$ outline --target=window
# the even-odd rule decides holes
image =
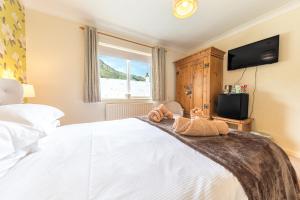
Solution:
[[[99,56],[100,79],[101,97],[103,100],[108,99],[151,99],[151,62],[152,58],[150,53],[144,52],[126,48],[116,46],[104,43],[99,43]]]

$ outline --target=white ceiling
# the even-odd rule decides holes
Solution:
[[[25,7],[50,14],[84,22],[95,24],[98,28],[117,33],[129,36],[139,36],[151,42],[155,41],[163,44],[181,49],[189,50],[196,47],[210,39],[222,34],[232,29],[293,1],[295,0],[199,0],[199,8],[195,14],[190,18],[182,20],[175,18],[172,13],[172,0],[23,0]]]

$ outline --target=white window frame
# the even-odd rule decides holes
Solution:
[[[152,63],[150,63],[150,71],[149,75],[150,87],[150,95],[149,97],[145,96],[146,97],[138,96],[131,96],[130,91],[131,93],[131,87],[130,82],[131,82],[130,78],[131,76],[130,71],[131,67],[129,63],[130,63],[131,60],[127,59],[127,94],[125,94],[124,98],[120,99],[110,98],[103,98],[101,94],[101,90],[100,93],[101,101],[104,102],[111,102],[109,103],[118,102],[137,102],[141,101],[145,102],[152,102]],[[152,59],[152,55],[149,53],[144,52],[131,49],[118,46],[106,43],[100,42],[99,41],[98,45],[102,46],[116,49],[122,51],[131,52],[129,53],[134,53],[151,57]],[[99,74],[99,81],[101,85],[101,77]]]

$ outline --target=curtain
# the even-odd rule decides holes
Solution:
[[[100,95],[99,74],[99,70],[97,56],[97,32],[96,28],[87,26],[85,28],[85,56],[84,77],[84,102],[89,103],[101,102],[100,101]]]
[[[166,97],[165,96],[165,80],[166,56],[166,51],[164,48],[156,47],[152,49],[152,99],[155,101],[165,101]]]

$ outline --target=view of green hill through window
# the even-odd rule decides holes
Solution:
[[[126,80],[127,78],[127,74],[124,72],[119,71],[110,66],[100,59],[99,61],[100,69],[100,74],[101,78],[105,78],[116,79]],[[149,73],[147,72],[145,72],[145,76],[144,77],[142,76],[131,74],[131,80],[142,81],[146,81],[146,76],[149,76]]]
[[[101,94],[102,98],[107,99],[122,99],[131,97],[144,98],[150,98],[151,94],[151,85],[150,83],[151,67],[150,63],[145,62],[136,60],[130,60],[120,57],[116,57],[105,55],[101,55],[99,58],[100,78]]]

